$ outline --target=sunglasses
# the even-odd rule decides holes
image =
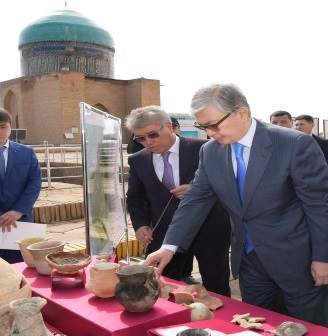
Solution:
[[[151,131],[144,136],[135,136],[134,135],[133,140],[139,143],[141,143],[145,142],[147,138],[150,139],[155,139],[161,136],[160,135],[159,131],[164,127],[163,125],[157,130]]]
[[[205,131],[209,130],[216,131],[219,125],[233,113],[227,113],[227,114],[216,122],[212,124],[206,125],[201,125],[196,122],[194,122],[194,127]]]

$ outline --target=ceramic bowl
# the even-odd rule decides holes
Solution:
[[[64,274],[75,274],[81,269],[89,265],[91,261],[91,257],[81,252],[67,252],[59,251],[61,252],[49,253],[45,258],[49,266],[54,269],[58,272]]]
[[[27,246],[28,246],[34,243],[40,242],[45,240],[45,238],[39,237],[30,237],[16,242],[19,246],[23,259],[27,266],[33,268],[35,267],[34,262],[34,260],[32,254],[27,250]]]
[[[56,240],[50,241],[52,240],[47,240],[49,241],[44,241],[35,243],[28,246],[27,249],[32,255],[34,260],[35,266],[38,273],[44,275],[50,275],[51,273],[51,268],[48,264],[45,258],[49,253],[63,251],[64,246],[65,242],[60,241]]]

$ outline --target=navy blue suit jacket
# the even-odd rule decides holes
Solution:
[[[23,213],[23,215],[20,221],[24,221],[33,222],[32,208],[37,199],[41,189],[41,171],[35,154],[33,149],[27,146],[10,141],[8,152],[8,159],[4,181],[0,181],[0,214],[13,210]]]

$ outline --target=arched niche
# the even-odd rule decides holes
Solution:
[[[97,103],[94,107],[105,112],[109,113],[108,109],[102,104],[101,103]]]
[[[11,114],[12,118],[12,128],[19,128],[19,122],[18,107],[18,103],[16,95],[10,90],[9,90],[5,96],[4,101],[4,108]]]

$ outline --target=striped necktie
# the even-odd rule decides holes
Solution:
[[[175,188],[175,184],[174,180],[173,171],[172,167],[169,161],[169,158],[170,152],[167,152],[162,154],[163,161],[164,165],[163,177],[162,178],[162,183],[170,190]]]

